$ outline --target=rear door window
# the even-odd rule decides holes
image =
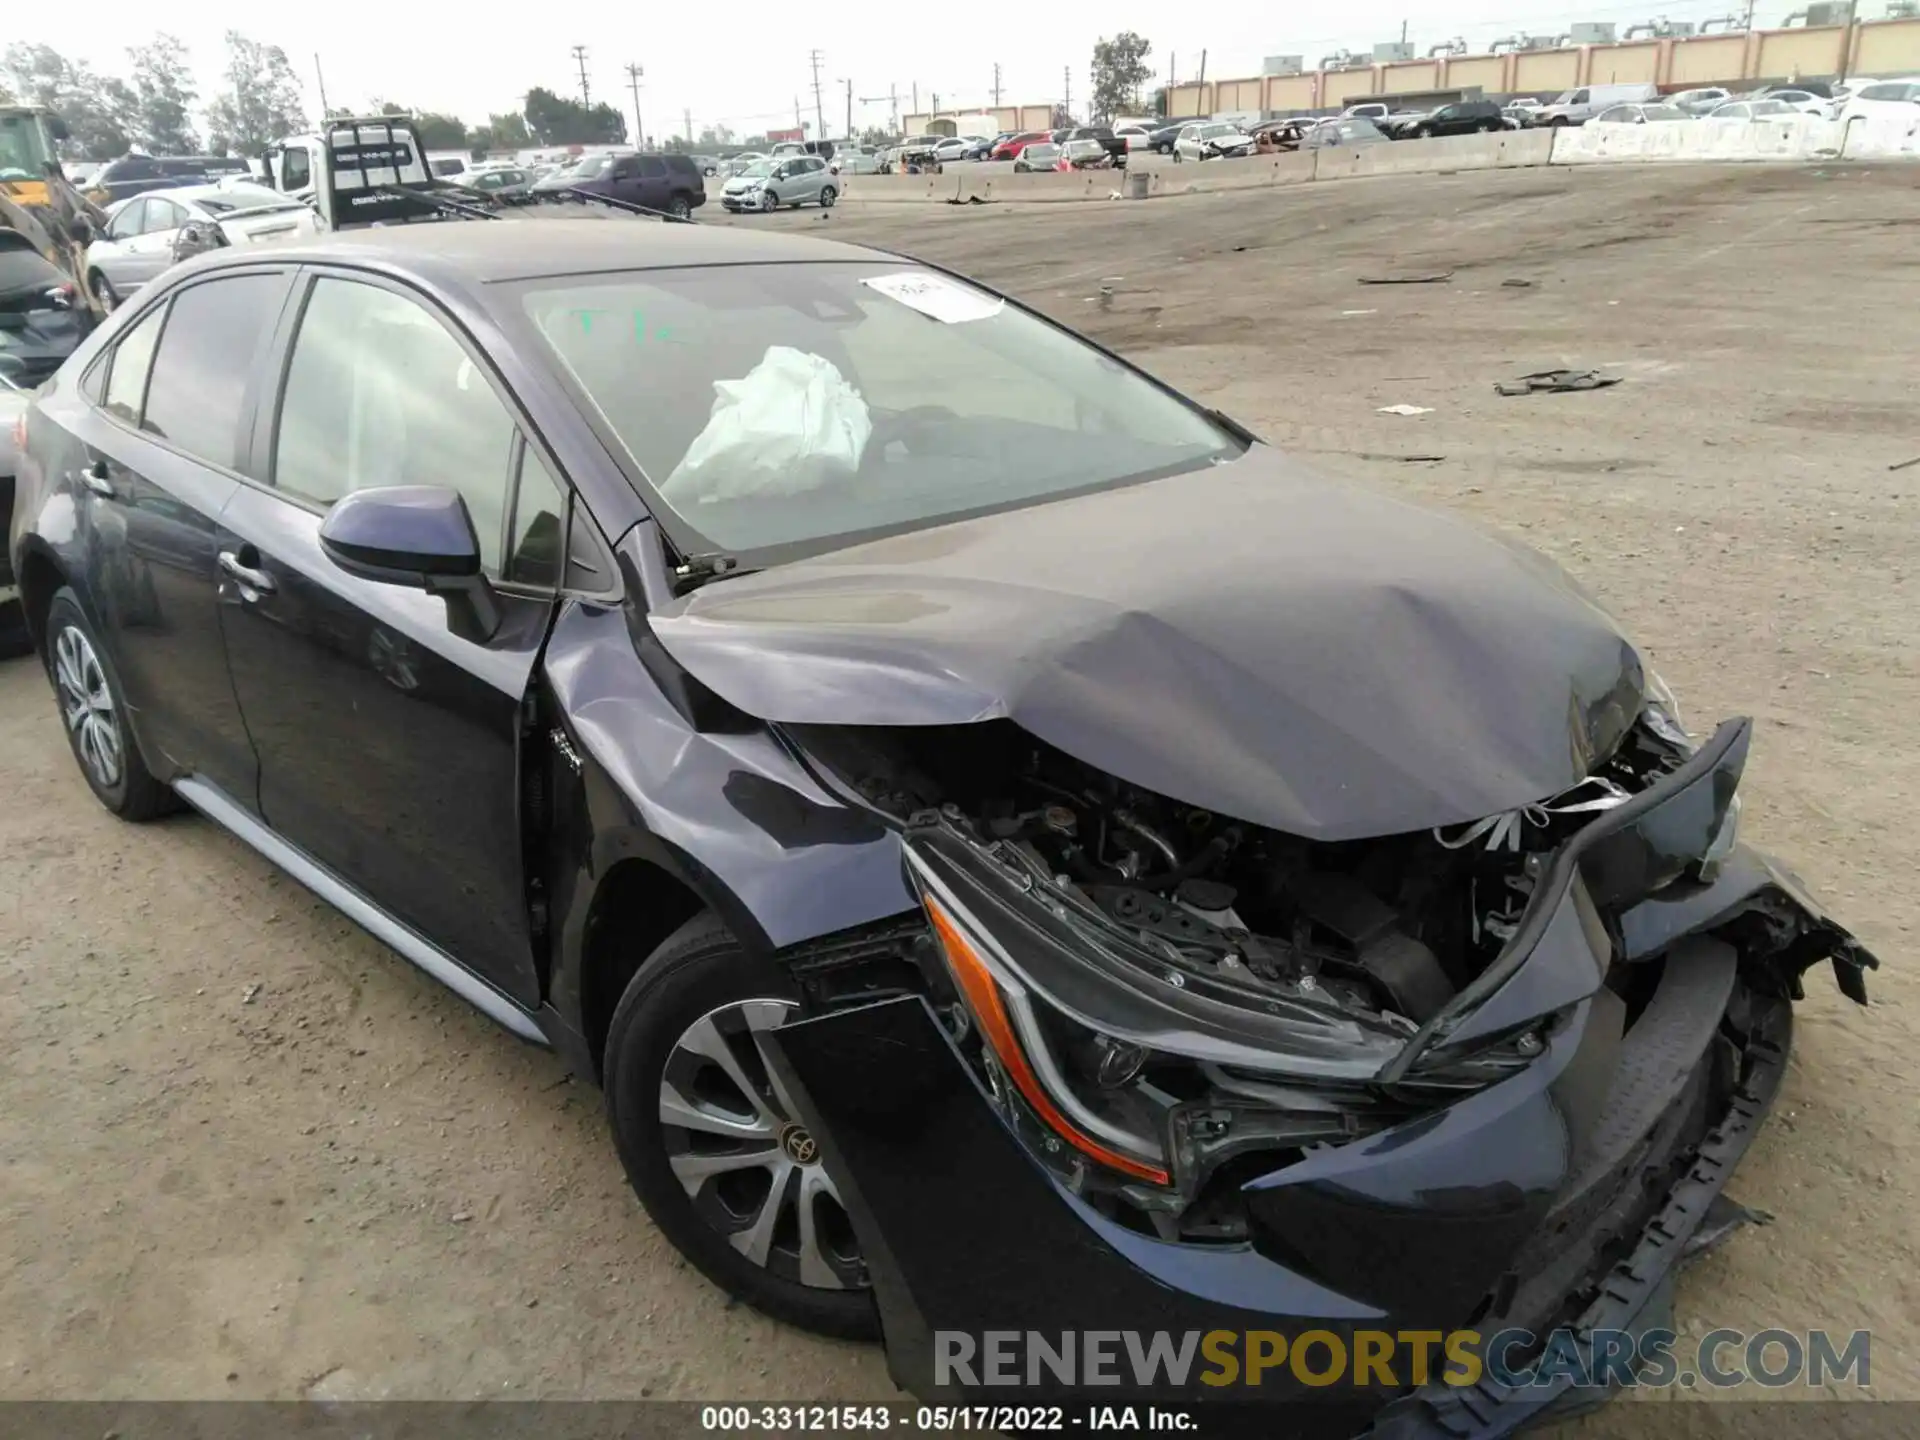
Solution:
[[[155,358],[140,427],[207,462],[228,469],[236,467],[244,404],[257,355],[278,314],[285,276],[275,273],[257,273],[201,282],[178,292]]]
[[[641,179],[656,179],[664,177],[667,172],[665,163],[659,156],[640,156],[638,163],[638,173]]]
[[[167,307],[163,302],[141,318],[120,340],[114,350],[104,400],[108,412],[131,424],[138,424],[152,361]]]

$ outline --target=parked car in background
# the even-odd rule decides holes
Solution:
[[[1523,96],[1509,99],[1502,108],[1504,113],[1517,119],[1523,124],[1530,125],[1536,122],[1538,114],[1544,108],[1544,102],[1535,97]]]
[[[770,157],[754,166],[742,175],[729,180],[723,190],[721,204],[728,212],[755,211],[769,212],[784,206],[795,208],[814,202],[827,209],[835,204],[840,192],[840,181],[831,171],[826,160],[814,155],[799,154]]]
[[[1805,88],[1783,87],[1767,89],[1760,98],[1776,101],[1787,105],[1797,112],[1827,119],[1835,112],[1836,106],[1831,97],[1818,94]]]
[[[965,137],[966,143],[961,159],[977,162],[987,160],[995,142],[993,137]]]
[[[1876,81],[1862,85],[1850,92],[1841,104],[1837,118],[1844,122],[1885,117],[1892,117],[1912,122],[1920,122],[1920,76],[1907,79]]]
[[[533,177],[530,171],[516,166],[495,165],[472,172],[458,182],[502,204],[517,205],[529,203],[532,199]]]
[[[1062,155],[1071,168],[1078,170],[1115,167],[1115,158],[1098,139],[1087,137],[1065,141],[1060,147]]]
[[[1050,131],[1028,131],[1014,134],[999,142],[990,153],[990,158],[994,160],[1017,160],[1027,145],[1050,141]]]
[[[1681,91],[1665,97],[1663,103],[1671,104],[1693,118],[1702,115],[1733,98],[1730,91],[1722,87],[1699,87]]]
[[[530,200],[534,202],[553,200],[564,200],[570,198],[567,193],[575,175],[586,161],[576,160],[550,169],[548,173],[535,180],[530,187]]]
[[[1633,125],[1654,122],[1686,121],[1692,118],[1687,112],[1674,105],[1659,103],[1655,104],[1632,104],[1612,106],[1594,116],[1589,123],[1614,125],[1619,124]]]
[[[941,164],[956,163],[970,158],[972,139],[964,137],[946,137],[934,145],[934,155]]]
[[[1014,161],[1013,168],[1017,173],[1049,171],[1059,168],[1063,157],[1062,147],[1048,140],[1027,143]]]
[[[1117,137],[1112,127],[1101,125],[1088,125],[1058,129],[1052,132],[1053,142],[1064,145],[1074,141],[1093,140],[1099,143],[1116,168],[1124,168],[1127,162],[1128,147],[1125,141]]]
[[[1179,134],[1184,127],[1184,122],[1162,126],[1152,131],[1149,137],[1149,148],[1159,154],[1173,154]]]
[[[1707,112],[1704,118],[1722,120],[1746,120],[1771,117],[1776,118],[1792,116],[1801,113],[1792,106],[1784,102],[1768,98],[1731,101],[1720,105]]]
[[[1304,150],[1391,142],[1391,137],[1372,121],[1363,117],[1334,117],[1306,132],[1300,145]]]
[[[854,175],[878,173],[881,168],[881,153],[873,147],[861,144],[849,144],[838,147],[828,166],[833,173]]]
[[[567,187],[575,199],[585,195],[600,196],[685,219],[707,200],[704,181],[691,158],[681,154],[645,154],[623,153],[587,157],[572,173]]]
[[[1232,158],[1252,154],[1255,144],[1254,139],[1234,123],[1212,121],[1191,123],[1181,129],[1174,152],[1179,158],[1200,161],[1215,158]]]
[[[1116,128],[1114,134],[1125,142],[1129,152],[1151,149],[1152,131],[1143,125],[1130,125]]]
[[[729,157],[721,174],[733,176],[741,175],[751,166],[769,157],[763,152],[748,152],[740,153]]]
[[[1381,126],[1395,139],[1427,138],[1498,131],[1510,128],[1499,105],[1494,102],[1481,100],[1445,104],[1430,112]]]
[[[1254,140],[1256,153],[1294,151],[1301,148],[1304,137],[1320,123],[1319,117],[1292,117],[1283,119],[1262,122],[1248,131]]]
[[[246,176],[252,173],[247,160],[236,157],[190,156],[157,157],[141,154],[129,154],[103,164],[93,176],[85,192],[88,199],[103,207],[122,199],[154,190],[209,183],[223,176]]]
[[[25,235],[14,229],[0,229],[0,373],[23,389],[32,389],[51,376],[94,328],[93,314],[67,274],[44,259]]]
[[[1536,117],[1536,124],[1543,126],[1582,125],[1600,111],[1617,104],[1658,102],[1660,98],[1658,86],[1651,83],[1627,83],[1586,86],[1564,92],[1556,101],[1541,108]]]
[[[1362,118],[1376,122],[1387,118],[1391,112],[1391,105],[1385,102],[1359,102],[1348,106],[1341,113],[1341,118]]]
[[[182,232],[195,223],[212,229],[217,245],[245,245],[319,233],[319,219],[310,205],[256,183],[204,185],[151,192],[122,201],[110,208],[108,225],[86,248],[86,282],[95,300],[108,312],[178,261]]]

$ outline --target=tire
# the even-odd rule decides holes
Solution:
[[[683,195],[675,195],[669,205],[669,213],[679,220],[691,220],[692,207],[688,198]]]
[[[105,313],[111,314],[121,303],[121,297],[108,278],[98,268],[88,272],[88,287],[94,299]]]
[[[771,191],[763,188],[760,193],[759,206],[762,213],[771,213],[778,208],[778,201]]]
[[[603,1069],[608,1117],[622,1164],[641,1203],[666,1237],[716,1286],[773,1318],[822,1335],[851,1339],[877,1338],[878,1318],[845,1214],[816,1159],[802,1163],[802,1154],[819,1150],[772,1089],[753,1033],[779,1023],[780,1007],[797,1011],[795,991],[787,977],[742,949],[709,911],[688,922],[649,957],[629,984],[610,1023]],[[813,1269],[806,1271],[802,1208],[814,1218]],[[713,1131],[669,1123],[661,1111],[714,1121]],[[712,1160],[750,1154],[769,1162],[713,1167]],[[778,1225],[762,1224],[774,1195],[784,1196]],[[731,1065],[713,1061],[714,1047],[723,1047]]]
[[[824,209],[831,209],[837,200],[837,191],[834,186],[829,185],[823,187],[819,197],[819,204]]]
[[[53,597],[47,616],[44,654],[69,745],[87,783],[104,806],[123,820],[142,823],[180,808],[174,792],[150,773],[127,722],[124,692],[106,650],[97,639],[71,588],[62,586]]]

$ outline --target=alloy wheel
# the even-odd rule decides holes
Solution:
[[[96,271],[92,278],[92,287],[95,298],[104,313],[111,314],[118,304],[118,296],[111,283],[102,273]]]
[[[86,635],[70,625],[59,632],[54,645],[54,672],[63,715],[83,764],[99,787],[110,790],[121,782],[123,764],[121,733],[112,694],[102,667]]]
[[[765,1057],[764,1037],[798,1012],[794,1001],[752,998],[720,1006],[688,1025],[669,1053],[660,1081],[659,1112],[667,1161],[699,1216],[750,1262],[790,1281],[822,1290],[862,1289],[869,1283],[847,1213],[821,1159],[819,1143],[796,1117],[795,1108]]]
[[[830,208],[834,205],[837,198],[837,192],[833,186],[824,186],[820,194],[819,201],[822,208]]]
[[[683,196],[678,196],[673,199],[670,206],[670,212],[676,219],[685,220],[691,218],[692,208],[690,202]]]

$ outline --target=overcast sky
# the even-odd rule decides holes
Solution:
[[[480,9],[402,3],[376,6],[246,5],[224,0],[161,8],[141,0],[99,0],[56,6],[14,0],[4,38],[43,41],[106,72],[126,70],[125,45],[145,40],[162,21],[191,48],[204,100],[219,84],[223,32],[231,27],[287,51],[317,119],[315,53],[319,55],[330,105],[359,107],[378,97],[479,122],[489,112],[517,109],[527,87],[539,85],[577,96],[580,80],[569,47],[587,45],[591,94],[618,103],[632,123],[632,98],[623,69],[631,61],[645,68],[639,100],[649,134],[682,127],[688,110],[695,129],[722,122],[742,133],[793,123],[796,96],[809,123],[815,114],[809,51],[817,47],[828,134],[841,133],[851,77],[856,127],[887,122],[889,86],[898,86],[902,114],[910,111],[916,83],[922,107],[989,104],[996,61],[1000,63],[1003,103],[1044,103],[1061,98],[1068,66],[1076,111],[1086,96],[1094,38],[1132,28],[1150,40],[1156,76],[1195,79],[1204,46],[1208,76],[1226,78],[1258,73],[1263,55],[1301,54],[1309,67],[1344,46],[1358,52],[1406,33],[1419,52],[1461,34],[1478,50],[1505,34],[1563,32],[1575,21],[1701,20],[1744,8],[1724,0],[1575,4],[1541,0],[1491,0],[1492,19],[1462,26],[1473,7],[1461,0],[1357,0],[1298,19],[1281,5],[1170,5],[1142,0],[1049,0],[1037,5],[908,7],[889,0],[770,6],[644,5],[622,0]],[[1776,23],[1793,5],[1780,2],[1758,10],[1756,24]],[[906,14],[946,17],[946,24],[906,23]],[[1885,5],[1868,0],[1861,13],[1877,16]]]

